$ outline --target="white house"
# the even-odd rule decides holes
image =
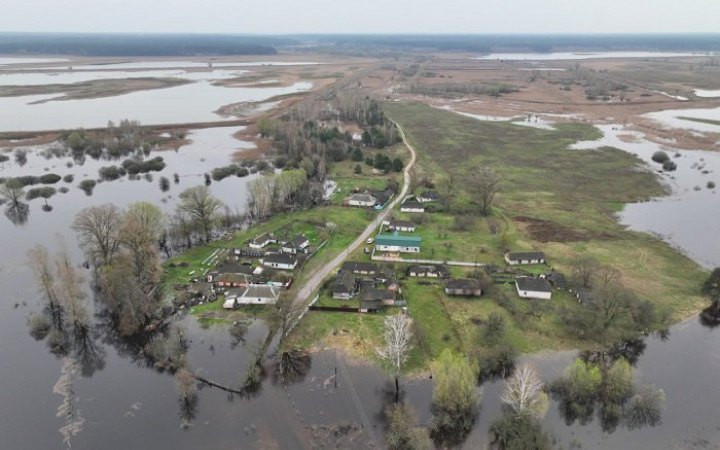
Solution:
[[[276,254],[267,256],[262,260],[262,264],[267,267],[284,270],[294,270],[297,265],[297,259],[293,255],[287,254]]]
[[[295,254],[303,252],[310,244],[309,240],[303,235],[297,235],[293,240],[284,243],[281,248],[283,253],[290,253]]]
[[[347,205],[351,206],[364,207],[373,207],[377,202],[376,198],[369,194],[362,194],[356,193],[347,198],[346,201]]]
[[[377,236],[375,241],[376,249],[383,252],[420,253],[421,242],[421,238],[414,236],[406,236],[395,234],[382,234]]]
[[[515,283],[518,294],[521,298],[548,299],[547,300],[551,299],[552,293],[551,287],[548,281],[544,278],[526,277],[517,277]]]
[[[416,232],[416,226],[413,222],[400,220],[393,220],[387,221],[386,225],[389,231],[408,232]]]
[[[423,213],[425,210],[424,206],[420,203],[416,201],[405,201],[400,208],[401,212],[416,213]]]
[[[276,287],[269,285],[250,285],[242,290],[231,290],[226,293],[226,299],[223,305],[223,308],[230,309],[237,307],[238,305],[261,304],[275,304],[279,296],[279,291]]]
[[[546,260],[543,252],[510,252],[505,254],[505,258],[506,262],[510,265],[517,265],[540,264],[544,264]]]
[[[260,249],[266,246],[271,243],[275,243],[278,241],[268,233],[264,233],[256,237],[249,242],[249,247],[255,249]]]

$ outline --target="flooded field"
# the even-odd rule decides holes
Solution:
[[[672,109],[648,113],[643,116],[653,120],[659,123],[666,128],[676,128],[692,130],[699,132],[705,132],[720,133],[720,107],[718,108]]]
[[[226,70],[194,72],[149,70],[137,72],[70,72],[48,73],[0,73],[0,86],[24,85],[67,84],[93,80],[151,77],[177,78],[193,82],[173,87],[135,92],[120,95],[98,98],[47,101],[57,98],[62,94],[47,94],[0,98],[0,131],[36,131],[40,130],[103,127],[110,121],[118,122],[124,119],[139,120],[144,126],[171,123],[190,123],[207,122],[233,118],[214,113],[222,106],[242,102],[259,102],[278,96],[307,91],[313,86],[311,82],[298,82],[286,87],[227,87],[215,85],[216,81],[238,76],[246,72]]]
[[[641,51],[637,52],[623,51],[618,51],[614,52],[564,52],[542,53],[493,53],[474,58],[478,60],[515,60],[520,61],[524,60],[533,61],[562,60],[579,60],[609,58],[657,58],[678,57],[697,56],[702,54],[686,52],[647,52]]]

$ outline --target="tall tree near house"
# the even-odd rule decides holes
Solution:
[[[405,314],[396,314],[398,315],[387,316],[384,321],[384,331],[385,345],[376,350],[380,357],[387,362],[391,369],[395,382],[395,402],[397,403],[399,399],[399,376],[412,348],[412,338],[411,321]]]
[[[275,190],[275,176],[263,176],[251,180],[248,184],[248,213],[251,219],[255,221],[265,218],[271,213]]]
[[[211,238],[211,233],[217,210],[222,207],[222,203],[212,195],[207,186],[199,185],[185,190],[180,195],[180,202],[178,209],[187,213],[195,220],[203,231],[206,242],[209,242]]]
[[[109,264],[112,260],[119,247],[118,235],[121,215],[120,211],[115,205],[107,204],[99,206],[94,206],[83,209],[77,214],[71,228],[78,233],[80,244],[93,265],[97,267]]]
[[[163,228],[163,215],[161,210],[156,206],[146,202],[138,202],[131,205],[123,214],[119,231],[119,240],[124,249],[128,251],[133,262],[134,272],[138,283],[143,286],[155,286],[160,278],[160,269],[158,263],[158,244]]]
[[[492,208],[495,196],[499,188],[500,181],[500,177],[492,168],[484,167],[472,173],[465,179],[470,192],[478,205],[481,215],[489,215]]]
[[[599,263],[592,257],[587,256],[585,257],[581,257],[574,261],[573,266],[573,278],[575,283],[579,286],[585,288],[589,288],[591,287],[599,267]]]

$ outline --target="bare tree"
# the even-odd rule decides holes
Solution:
[[[531,414],[540,417],[544,412],[547,405],[547,397],[543,390],[543,385],[536,372],[532,367],[526,366],[521,366],[515,372],[505,384],[505,389],[501,395],[502,402],[510,407],[516,414]]]
[[[82,210],[77,214],[72,226],[79,236],[80,243],[89,258],[95,266],[103,266],[109,264],[112,260],[119,246],[118,235],[121,214],[119,209],[115,205],[109,204],[89,207]]]
[[[0,195],[7,203],[8,201],[10,207],[15,208],[19,208],[22,203],[20,203],[25,194],[22,184],[18,180],[14,179],[9,179],[4,183],[0,185]]]
[[[412,339],[411,321],[405,314],[396,314],[398,315],[387,316],[384,321],[384,328],[385,346],[377,349],[378,355],[388,363],[394,376],[396,392],[395,393],[395,401],[397,402],[399,398],[399,376],[412,348],[411,338]]]
[[[574,261],[573,266],[573,276],[575,283],[584,288],[590,288],[599,266],[598,261],[591,257],[582,257]]]
[[[119,232],[119,240],[123,248],[128,251],[133,262],[135,276],[140,286],[153,286],[160,280],[160,273],[158,249],[158,244],[163,228],[163,218],[162,211],[156,206],[146,202],[138,202],[131,205],[122,216]]]
[[[181,202],[177,208],[191,215],[203,231],[207,243],[211,238],[211,233],[217,210],[222,207],[222,203],[211,194],[207,186],[200,185],[185,190],[180,195]]]
[[[500,181],[500,177],[492,168],[486,167],[473,172],[466,180],[466,183],[469,188],[471,194],[475,197],[475,201],[479,204],[481,214],[486,215],[490,213],[493,204],[494,198],[499,188]]]
[[[275,176],[266,176],[253,179],[248,185],[248,209],[251,219],[256,220],[262,219],[266,217],[270,214],[272,207],[275,190]]]

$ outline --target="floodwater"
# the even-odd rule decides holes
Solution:
[[[704,120],[720,121],[720,107],[716,108],[671,109],[647,113],[643,115],[659,123],[666,128],[676,128],[692,130],[699,132],[705,132],[720,133],[720,124],[700,122],[684,118],[692,118]]]
[[[51,63],[69,61],[64,58],[45,58],[23,57],[0,57],[0,66],[8,66],[18,64],[24,64],[47,63]]]
[[[61,98],[62,94],[20,96],[0,98],[0,131],[28,131],[104,127],[110,120],[116,123],[124,119],[136,120],[145,125],[155,125],[177,123],[195,123],[234,119],[214,113],[222,106],[242,102],[259,102],[277,96],[306,91],[313,87],[311,82],[298,82],[286,87],[227,87],[215,85],[215,81],[240,75],[246,71],[212,70],[191,72],[179,71],[149,71],[127,73],[128,77],[174,77],[193,81],[192,83],[179,86],[135,92],[109,97],[74,100],[47,100]],[[0,75],[0,85],[34,84],[63,84],[96,79],[108,79],[123,78],[124,72],[103,72],[7,73]]]
[[[692,56],[703,56],[703,54],[684,52],[680,53],[670,52],[644,52],[640,51],[636,52],[613,52],[564,52],[542,53],[493,53],[473,58],[477,60],[515,60],[520,61],[524,60],[535,61],[558,60],[579,60],[609,58],[662,58]]]
[[[199,61],[184,61],[168,60],[166,61],[126,62],[114,62],[94,64],[82,64],[73,65],[73,69],[98,69],[102,70],[115,69],[147,69],[186,68],[207,68],[211,66],[214,68],[219,67],[239,67],[244,66],[248,67],[267,66],[289,66],[316,65],[321,64],[316,62],[305,62],[301,61],[297,62],[277,61],[226,61],[228,60],[216,61],[210,60],[201,62]]]
[[[383,443],[382,411],[393,399],[391,379],[378,367],[356,364],[330,349],[314,353],[309,369],[287,386],[278,382],[273,366],[268,366],[260,392],[246,398],[208,387],[199,390],[197,403],[182,409],[172,376],[148,366],[97,317],[96,357],[87,373],[74,377],[72,386],[75,408],[86,421],[71,441],[74,449],[175,448],[179,449],[284,448],[321,447],[366,448]],[[54,211],[44,213],[41,200],[32,200],[28,222],[18,227],[1,215],[2,257],[0,264],[0,430],[0,447],[11,449],[65,448],[59,429],[67,422],[56,413],[64,398],[53,391],[65,361],[49,352],[45,343],[33,340],[27,332],[26,317],[39,309],[38,292],[25,260],[26,251],[39,242],[56,251],[63,244],[77,263],[83,261],[70,225],[75,214],[83,207],[111,202],[121,207],[140,200],[153,202],[171,212],[182,189],[203,183],[203,172],[229,163],[234,152],[251,146],[231,138],[237,127],[196,130],[191,133],[192,144],[150,155],[163,157],[168,166],[160,173],[153,173],[153,180],[100,182],[89,197],[76,186],[84,178],[97,178],[97,168],[118,162],[88,160],[67,168],[68,158],[43,158],[41,148],[30,151],[26,165],[20,166],[13,160],[0,164],[0,177],[45,173],[74,174],[76,179],[67,185],[71,191],[49,199]],[[553,401],[542,425],[565,448],[579,441],[584,449],[646,449],[712,448],[720,439],[716,413],[720,398],[716,377],[720,366],[720,333],[703,327],[695,318],[672,328],[668,341],[650,337],[637,365],[637,380],[664,389],[667,399],[662,425],[631,431],[621,428],[610,434],[603,432],[597,419],[587,425],[567,425]],[[627,206],[621,217],[623,223],[660,234],[706,266],[720,265],[718,196],[704,186],[718,173],[720,159],[710,152],[680,150],[677,172],[659,175],[674,188],[671,197]],[[173,326],[182,330],[189,342],[186,357],[193,371],[224,385],[237,386],[244,376],[252,349],[267,337],[267,328],[260,320],[250,321],[243,336],[230,335],[230,325],[204,328],[192,317],[178,318]],[[462,447],[469,449],[487,448],[489,423],[500,414],[502,381],[493,381],[482,386],[484,399],[479,419]],[[637,154],[646,162],[658,147],[635,133],[610,125],[600,127],[604,134],[601,140],[576,144],[575,149],[589,149],[608,144]],[[422,424],[429,424],[432,383],[425,375],[410,379],[402,378],[403,399],[414,406]],[[544,382],[553,381],[577,354],[571,351],[524,356],[522,360],[537,367]],[[244,210],[247,178],[230,177],[209,186],[214,194],[234,210]],[[159,188],[158,178],[178,173],[180,182],[164,194]],[[351,424],[349,436],[335,436],[338,424]],[[674,223],[675,217],[694,217],[693,223]],[[623,142],[618,136],[632,133],[634,143]],[[191,424],[181,429],[182,416]]]
[[[661,177],[672,189],[671,195],[647,202],[627,204],[620,216],[621,222],[629,225],[634,229],[653,233],[676,246],[702,265],[709,268],[720,265],[720,221],[720,194],[717,189],[708,187],[709,181],[720,185],[720,153],[711,151],[693,150],[678,150],[646,140],[642,133],[623,129],[621,125],[598,125],[604,135],[600,140],[579,142],[572,146],[573,149],[593,149],[605,146],[612,146],[636,155]],[[677,165],[677,170],[670,172],[661,171],[660,164],[653,162],[651,158],[656,151],[665,151]],[[621,140],[620,136],[629,136],[632,141],[628,142]]]
[[[695,91],[694,89],[694,94],[698,97],[709,98],[713,98],[720,97],[720,90],[710,90],[696,89]]]

